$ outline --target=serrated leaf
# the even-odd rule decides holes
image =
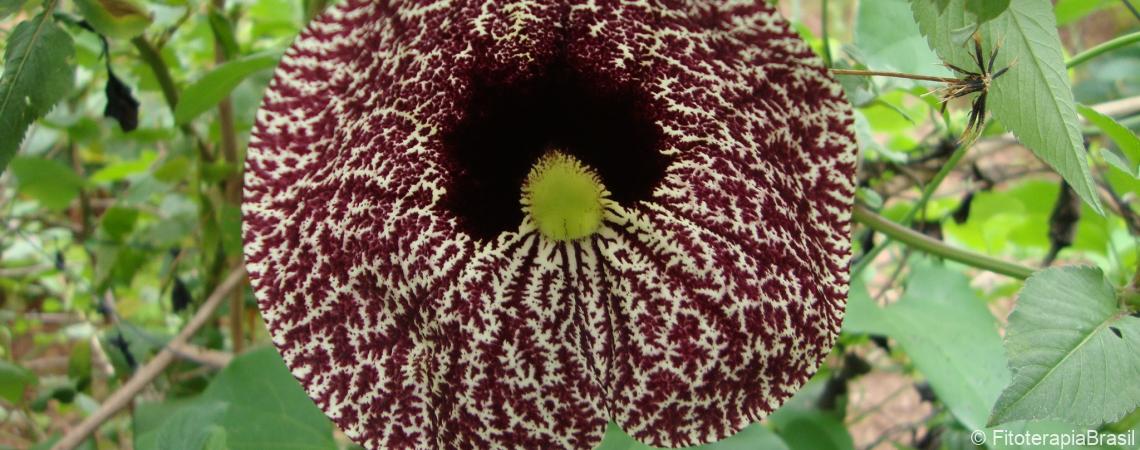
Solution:
[[[0,172],[4,169],[13,158],[23,140],[28,127],[36,120],[44,115],[71,90],[74,78],[73,60],[75,51],[71,36],[54,23],[50,15],[41,14],[16,26],[8,37],[5,55],[4,72],[0,81]]]
[[[1117,420],[1140,405],[1140,360],[1140,320],[1121,309],[1114,290],[1098,267],[1061,267],[1040,271],[1028,279],[1009,318],[1005,344],[1014,378],[996,402],[989,424],[998,424],[1018,420],[1059,419],[1079,425],[1094,426]]]
[[[203,76],[184,90],[176,107],[174,114],[175,122],[180,125],[188,123],[202,113],[215,106],[223,99],[242,81],[249,76],[259,71],[274,67],[279,57],[277,53],[262,53],[233,60],[221,65]]]
[[[1047,0],[1012,0],[1006,11],[996,18],[980,26],[984,53],[1002,43],[994,71],[1010,65],[1016,57],[1018,63],[1006,73],[993,81],[987,104],[993,115],[1039,157],[1053,167],[1096,212],[1104,214],[1089,169],[1072,93],[1066,73],[1060,42],[1050,4]],[[969,69],[978,68],[971,54],[972,46],[964,45],[953,37],[954,30],[972,26],[974,21],[965,11],[963,0],[953,0],[941,15],[934,3],[923,0],[911,0],[916,21],[933,49],[947,62]]]
[[[1134,132],[1120,124],[1113,119],[1087,106],[1078,104],[1077,108],[1079,113],[1100,130],[1116,144],[1122,155],[1116,155],[1118,160],[1114,161],[1107,159],[1120,169],[1134,177],[1140,178],[1140,140]]]
[[[59,210],[66,208],[77,195],[83,184],[83,180],[68,167],[58,161],[39,158],[21,157],[12,161],[12,171],[18,181],[19,191],[35,199],[47,208]]]
[[[1011,0],[966,0],[966,9],[977,17],[977,23],[985,23],[997,17],[1005,11],[1009,6]]]

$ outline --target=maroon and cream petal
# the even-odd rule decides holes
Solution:
[[[316,19],[286,52],[259,111],[246,162],[243,235],[250,279],[274,343],[311,398],[352,438],[369,448],[591,448],[599,442],[609,419],[649,445],[697,445],[727,436],[774,410],[813,374],[839,332],[846,292],[855,155],[850,106],[819,60],[764,1],[676,2],[459,0],[433,2],[348,0]],[[660,164],[660,175],[641,193],[616,192],[599,233],[583,240],[558,243],[543,237],[525,217],[489,235],[468,224],[504,212],[491,204],[500,200],[518,214],[518,191],[505,200],[465,196],[469,165],[449,147],[474,113],[488,79],[510,88],[554,73],[576,75],[575,88],[597,89],[599,99],[632,89],[634,115],[649,122],[632,141],[653,143],[633,164]],[[598,166],[604,182],[612,188],[637,172]],[[612,100],[596,101],[599,117],[609,117]],[[478,164],[511,164],[492,152]]]
[[[447,341],[453,357],[440,375],[448,394],[438,400],[437,406],[442,423],[439,448],[594,448],[603,438],[607,420],[599,377],[604,375],[591,351],[591,341],[600,337],[589,326],[585,304],[598,304],[597,293],[583,293],[573,267],[575,258],[566,246],[556,245],[534,233],[523,235],[512,233],[480,251],[437,305],[442,339]]]

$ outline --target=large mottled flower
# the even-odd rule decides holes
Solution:
[[[657,446],[695,445],[727,437],[776,408],[813,374],[839,333],[846,295],[855,155],[850,106],[817,57],[764,1],[468,0],[415,1],[349,0],[316,19],[286,52],[261,106],[246,162],[244,233],[249,274],[274,343],[311,397],[351,438],[370,448],[593,448],[611,419],[636,439]]]

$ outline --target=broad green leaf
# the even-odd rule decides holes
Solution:
[[[0,172],[6,167],[18,150],[30,125],[45,114],[72,89],[74,77],[73,59],[75,51],[71,36],[54,23],[50,15],[41,14],[16,26],[8,37],[5,51],[4,70],[0,83]]]
[[[134,445],[141,450],[164,448],[167,443],[177,443],[192,438],[198,448],[224,448],[235,450],[278,448],[297,450],[332,450],[337,448],[332,436],[332,424],[307,396],[274,349],[269,347],[250,351],[237,357],[217,375],[202,394],[192,400],[143,405],[144,415],[135,419],[139,434]],[[163,437],[179,436],[178,440],[171,441]]]
[[[303,449],[336,449],[332,434],[332,425],[328,418],[318,409],[286,367],[274,348],[268,347],[251,351],[235,358],[213,381],[199,399],[207,401],[229,402],[229,406],[220,423],[226,431],[227,445],[232,450],[276,448]]]
[[[681,447],[686,450],[749,450],[758,449],[787,450],[788,448],[781,438],[766,427],[755,422],[734,435],[716,442],[692,447]],[[595,450],[654,450],[659,448],[646,445],[637,441],[624,432],[619,426],[611,422],[601,443]]]
[[[850,298],[855,316],[845,323],[845,331],[884,334],[894,339],[911,359],[914,365],[927,379],[936,393],[959,421],[971,429],[981,429],[993,404],[1009,377],[996,322],[984,302],[974,294],[965,276],[953,271],[922,266],[915,264],[903,298],[885,308],[879,308],[863,293],[855,290]]]
[[[177,411],[171,416],[156,433],[154,443],[157,450],[204,450],[215,433],[221,433],[224,439],[226,432],[218,424],[229,406],[226,402],[213,402],[205,401]]]
[[[1089,169],[1076,110],[1063,61],[1061,46],[1049,0],[1012,0],[1004,13],[980,27],[987,60],[991,49],[1000,44],[995,71],[1017,62],[1007,73],[993,81],[987,104],[994,117],[1013,133],[1040,158],[1052,166],[1095,211],[1103,213]],[[974,23],[964,10],[964,0],[952,0],[942,15],[934,3],[923,0],[912,0],[911,5],[920,28],[934,50],[948,62],[970,70],[978,70],[971,53],[974,47],[953,36],[955,31],[972,27]]]
[[[1028,279],[1009,318],[1005,344],[1014,378],[998,399],[990,419],[991,425],[1017,420],[1058,419],[1081,425],[1094,426],[1119,419],[1140,405],[1140,362],[1140,320],[1121,309],[1114,290],[1098,267],[1063,267],[1048,269],[1037,273]]]
[[[1009,7],[1010,0],[966,0],[965,6],[968,11],[976,16],[978,23],[985,23],[997,17]]]
[[[890,323],[881,312],[882,308],[878,307],[872,300],[862,279],[858,278],[851,280],[842,329],[843,333],[872,334],[888,334],[890,330]]]
[[[26,390],[37,382],[37,378],[34,373],[22,367],[8,361],[0,360],[0,397],[10,403],[15,405],[19,405],[23,404]]]
[[[788,448],[792,450],[854,450],[854,444],[852,438],[841,420],[834,416],[819,410],[792,408],[781,409],[780,415],[774,415],[769,419]],[[752,447],[756,448],[768,448],[766,447]]]
[[[913,17],[907,0],[877,0],[859,2],[854,33],[854,43],[864,54],[865,62],[869,68],[935,76],[949,76],[948,71],[938,63],[941,62],[924,40]]]
[[[1123,171],[1135,177],[1140,178],[1140,139],[1136,134],[1113,119],[1087,106],[1079,104],[1077,106],[1078,112],[1098,128],[1117,145],[1122,155],[1110,154],[1117,159],[1105,159]]]
[[[77,195],[83,184],[83,180],[68,167],[58,161],[31,157],[19,157],[12,161],[12,171],[18,181],[19,189],[24,194],[34,198],[46,207],[58,210],[66,208]]]
[[[174,118],[177,124],[186,124],[202,113],[217,105],[224,98],[243,80],[255,72],[274,67],[278,61],[279,55],[275,53],[262,53],[233,60],[219,66],[203,76],[184,90],[175,109]]]

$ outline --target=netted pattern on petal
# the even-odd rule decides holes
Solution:
[[[382,1],[349,0],[316,19],[286,53],[259,110],[247,157],[243,213],[246,262],[258,303],[278,350],[311,397],[350,437],[369,448],[594,448],[612,419],[638,440],[657,446],[695,445],[728,436],[775,409],[813,374],[839,332],[846,292],[856,151],[850,106],[819,60],[765,2]],[[609,202],[601,230],[587,239],[558,243],[543,238],[528,219],[489,239],[471,235],[446,202],[463,168],[449,153],[445,137],[463,121],[482,79],[521,83],[545,76],[554,68],[574,73],[601,89],[636,90],[661,139],[655,144],[666,169],[645,198]]]

